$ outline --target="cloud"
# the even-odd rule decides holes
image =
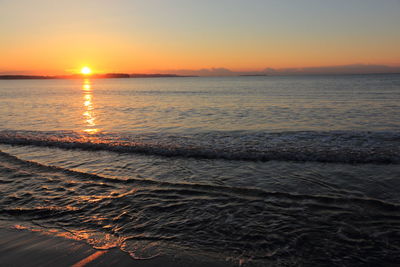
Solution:
[[[263,71],[271,75],[304,75],[308,74],[312,75],[327,74],[368,74],[391,73],[400,73],[400,66],[375,65],[361,64],[354,64],[350,65],[330,66],[313,67],[301,68],[293,68],[277,69],[267,68]]]
[[[400,66],[375,65],[363,64],[352,64],[350,65],[329,66],[296,68],[284,68],[278,69],[270,68],[266,68],[262,70],[248,71],[236,71],[225,68],[206,68],[194,70],[188,69],[169,70],[163,71],[157,71],[160,73],[172,73],[180,75],[195,76],[234,76],[257,75],[312,75],[335,74],[368,74],[391,73],[400,73]]]
[[[159,71],[162,73],[172,73],[180,75],[197,76],[230,76],[251,75],[265,75],[267,74],[263,71],[235,71],[225,68],[205,68],[201,69],[194,70],[186,69],[171,70],[165,71]]]

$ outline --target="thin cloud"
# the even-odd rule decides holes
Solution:
[[[400,66],[377,65],[361,64],[353,64],[349,65],[329,66],[297,68],[281,68],[277,69],[273,68],[266,68],[262,70],[248,71],[236,71],[225,68],[207,68],[191,70],[192,69],[183,69],[171,70],[157,71],[160,73],[172,73],[180,75],[193,76],[232,76],[255,75],[312,75],[335,74],[369,74],[392,73],[400,73]]]

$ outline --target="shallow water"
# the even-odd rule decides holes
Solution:
[[[237,263],[252,265],[274,264],[279,265],[351,265],[399,263],[400,233],[400,109],[400,75],[359,75],[349,76],[190,78],[0,81],[0,187],[4,195],[0,202],[0,218],[5,222],[23,222],[27,227],[72,234],[96,247],[119,246],[137,258],[146,258],[181,250],[208,254]]]

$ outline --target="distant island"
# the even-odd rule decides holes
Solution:
[[[262,76],[260,77],[265,76],[269,76],[266,74],[242,74],[244,75],[240,75],[238,76],[247,77],[255,77]]]
[[[81,74],[65,75],[48,76],[38,75],[0,75],[0,80],[26,79],[73,79],[92,78],[96,79],[115,78],[151,78],[174,77],[198,77],[196,76],[183,75],[171,74],[135,74],[115,73],[109,73],[105,74],[94,74],[87,76]]]

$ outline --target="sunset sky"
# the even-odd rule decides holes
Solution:
[[[363,64],[400,66],[400,0],[394,0],[246,0],[148,0],[144,1],[128,0],[56,0],[0,0],[0,73],[31,74],[65,74],[77,72],[86,64],[96,72],[125,72],[130,73],[173,72],[179,70],[194,70],[206,68],[226,68],[237,71],[262,70],[266,68],[293,68]]]

